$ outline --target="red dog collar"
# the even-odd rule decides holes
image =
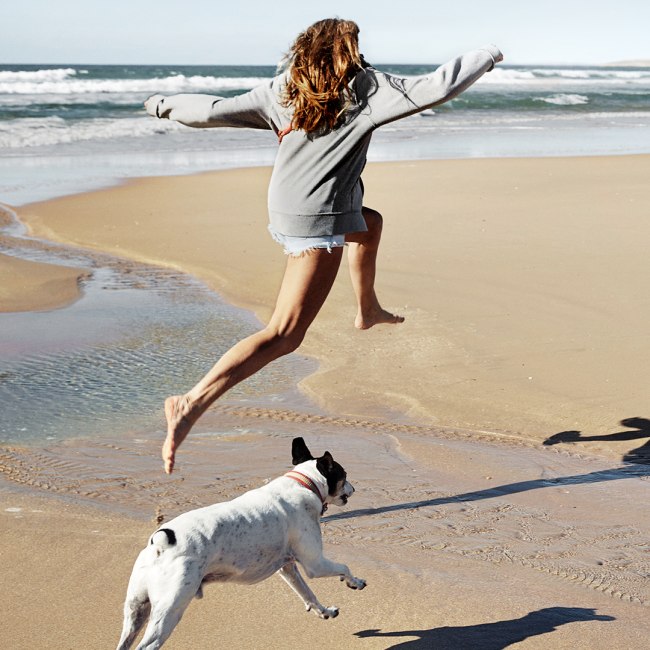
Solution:
[[[322,508],[321,515],[325,513],[327,506],[326,502],[319,489],[313,480],[306,475],[294,470],[293,470],[286,473],[284,476],[288,477],[294,480],[317,495],[322,504]]]

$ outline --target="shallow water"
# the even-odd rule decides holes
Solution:
[[[15,444],[38,444],[57,439],[160,430],[164,421],[161,408],[165,396],[189,389],[233,343],[260,328],[260,323],[248,312],[228,305],[200,282],[187,275],[62,246],[47,245],[21,235],[19,225],[14,222],[7,227],[12,236],[2,238],[0,251],[27,259],[90,269],[90,275],[83,283],[83,297],[70,306],[53,311],[0,314],[0,402],[2,406],[0,442]],[[278,361],[229,393],[229,401],[272,403],[285,400],[295,392],[296,380],[315,370],[316,363],[297,354]]]

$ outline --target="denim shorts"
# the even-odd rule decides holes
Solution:
[[[301,237],[299,236],[289,236],[278,233],[269,224],[268,229],[273,239],[284,247],[284,251],[286,255],[297,257],[305,253],[315,249],[327,249],[330,253],[332,248],[345,246],[345,234],[320,236]]]

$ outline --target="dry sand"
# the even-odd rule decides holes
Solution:
[[[405,324],[359,332],[352,327],[355,311],[351,287],[343,272],[305,342],[303,350],[321,361],[321,369],[300,387],[331,416],[217,406],[205,419],[204,430],[247,430],[246,436],[190,436],[179,453],[179,472],[169,479],[160,473],[158,431],[145,438],[68,442],[38,450],[5,449],[0,452],[3,580],[13,589],[3,589],[7,648],[111,647],[119,637],[121,603],[132,562],[153,526],[152,518],[228,498],[286,470],[291,436],[304,434],[316,450],[330,449],[341,458],[358,490],[347,508],[330,514],[323,527],[327,554],[349,563],[370,585],[360,594],[345,589],[335,580],[318,580],[311,585],[324,602],[342,607],[338,620],[324,622],[305,612],[293,594],[276,579],[255,587],[214,586],[189,609],[168,647],[290,648],[298,641],[314,648],[647,648],[649,480],[642,446],[650,435],[650,423],[644,419],[649,370],[645,331],[650,309],[643,262],[648,230],[650,156],[612,158],[454,161],[370,165],[364,174],[367,204],[384,212],[385,222],[378,285],[383,304],[406,315]],[[264,320],[269,315],[282,274],[283,254],[265,231],[266,168],[134,181],[117,188],[23,207],[19,215],[38,236],[187,270]],[[542,446],[554,433],[561,444]]]

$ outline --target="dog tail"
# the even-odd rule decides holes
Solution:
[[[163,551],[177,544],[176,534],[172,529],[166,528],[161,528],[152,535],[149,544],[157,548],[156,549],[159,555]]]

